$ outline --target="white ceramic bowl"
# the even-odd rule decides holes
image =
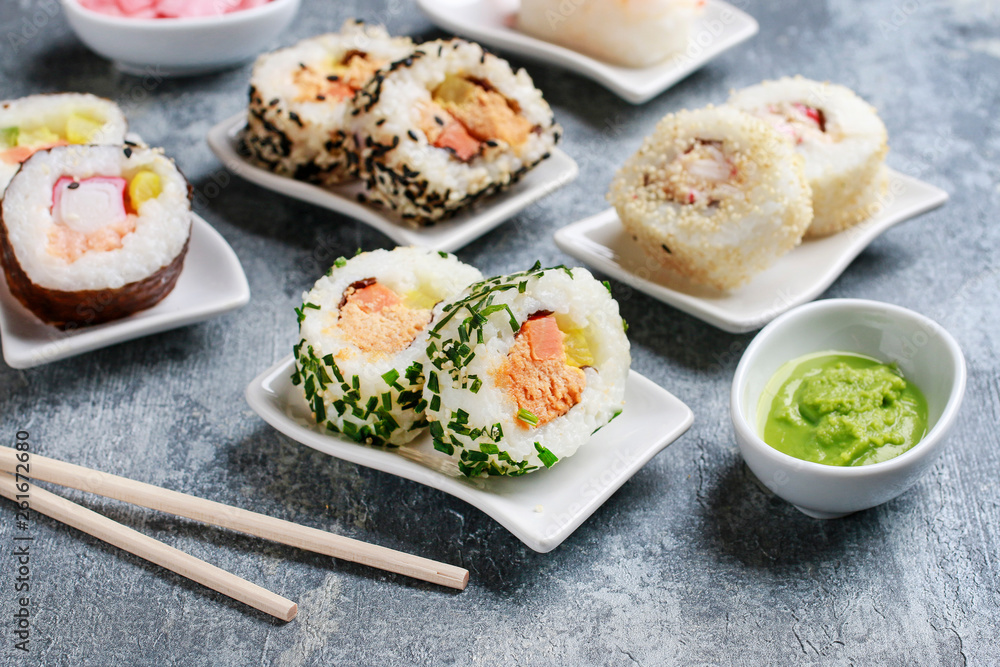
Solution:
[[[114,62],[122,71],[142,76],[161,77],[195,75],[231,67],[253,58],[274,38],[288,26],[299,8],[300,0],[273,0],[259,7],[212,17],[165,19],[142,19],[110,16],[83,8],[77,0],[61,0],[68,20],[78,36],[90,49]]]
[[[966,378],[965,359],[955,339],[930,318],[898,306],[868,300],[832,299],[810,303],[787,312],[760,331],[748,347],[736,369],[731,392],[731,417],[741,453],[750,469],[766,487],[808,515],[817,518],[834,518],[879,505],[903,493],[921,477],[937,458],[956,419],[964,393]],[[921,389],[928,403],[928,433],[914,447],[899,456],[883,462],[855,467],[838,467],[800,460],[774,449],[761,440],[758,406],[765,386],[781,365],[803,355],[827,350],[853,352],[888,362],[896,362],[904,377]]]

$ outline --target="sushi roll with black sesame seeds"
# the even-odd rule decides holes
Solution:
[[[359,442],[378,445],[402,445],[415,438],[426,425],[422,397],[428,328],[433,322],[433,309],[439,301],[451,299],[470,283],[482,278],[480,272],[447,253],[405,247],[363,253],[351,259],[340,258],[325,276],[306,294],[299,312],[300,340],[295,347],[294,383],[300,386],[318,424],[335,433],[341,433]]]
[[[542,270],[538,265],[527,271],[489,279],[470,286],[456,302],[440,305],[428,339],[424,395],[434,448],[452,456],[465,476],[518,475],[555,465],[557,461],[574,454],[594,433],[622,411],[630,358],[629,344],[618,306],[607,287],[582,268],[556,267]]]
[[[813,219],[805,237],[824,236],[841,231],[869,217],[880,209],[880,201],[887,187],[887,178],[883,166],[888,150],[887,131],[875,109],[846,87],[797,77],[760,83],[733,93],[728,104],[762,118],[778,130],[804,159],[805,173],[812,190]]]
[[[809,186],[803,173],[802,158],[768,123],[730,107],[707,108],[667,115],[615,176],[607,194],[624,227],[654,260],[697,283],[723,290],[739,287],[799,243],[812,218]]]
[[[89,94],[72,93],[34,95],[4,102],[0,106],[0,196],[22,163],[35,152],[56,146],[76,144],[106,144],[119,145],[124,144],[127,124],[123,111],[112,101]]]
[[[560,137],[560,130],[546,101],[523,68],[515,73],[506,61],[485,51],[480,45],[457,39],[424,43],[410,56],[380,72],[353,100],[348,139],[357,160],[356,171],[366,182],[369,200],[397,212],[403,220],[415,225],[428,225],[507,187],[548,156]]]
[[[350,178],[343,142],[343,115],[356,90],[364,86],[378,69],[409,54],[413,49],[413,43],[406,37],[393,38],[382,28],[351,20],[346,22],[339,33],[330,33],[307,39],[293,46],[260,56],[255,64],[251,80],[247,130],[244,136],[244,145],[253,159],[279,174],[324,185],[332,185]]]

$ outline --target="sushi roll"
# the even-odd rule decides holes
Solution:
[[[411,56],[381,71],[354,99],[348,140],[357,159],[358,175],[366,181],[369,200],[397,212],[403,220],[415,225],[429,224],[446,217],[488,195],[506,189],[547,156],[559,140],[560,130],[546,101],[523,69],[513,72],[506,61],[485,51],[479,44],[458,40],[426,42]]]
[[[474,283],[455,303],[442,304],[429,338],[424,398],[434,447],[456,459],[460,471],[468,476],[519,475],[555,465],[557,461],[574,454],[594,433],[622,411],[630,354],[623,321],[609,289],[584,269],[559,267],[543,269],[537,265],[530,270]]]
[[[349,260],[340,257],[328,273],[305,296],[299,314],[300,340],[294,348],[295,364],[293,383],[300,386],[318,424],[335,433],[342,433],[358,442],[379,445],[402,445],[415,438],[426,425],[422,397],[427,336],[436,303],[457,296],[467,285],[482,278],[480,272],[446,253],[405,247],[363,253]]]
[[[109,100],[88,94],[63,93],[35,95],[4,102],[0,106],[0,196],[22,163],[36,151],[69,144],[107,144],[120,145],[124,143],[128,124],[121,109]]]
[[[42,320],[63,328],[95,324],[119,318],[155,305],[173,289],[182,268],[192,226],[189,185],[171,160],[155,149],[88,145],[59,147],[37,152],[26,160],[8,186],[0,211],[0,257],[11,294]]]
[[[805,237],[824,236],[841,231],[867,218],[880,208],[880,200],[887,187],[887,180],[883,166],[888,150],[887,130],[874,109],[846,87],[813,81],[800,76],[765,82],[733,93],[728,104],[760,117],[777,129],[804,159],[805,173],[811,187],[814,217]]]
[[[615,176],[607,194],[625,228],[654,260],[695,282],[724,291],[739,286],[798,244],[812,217],[810,191],[802,169],[802,158],[767,123],[735,109],[709,107],[667,115]]]
[[[260,56],[254,66],[251,82],[247,129],[244,138],[244,144],[251,157],[276,173],[324,185],[332,185],[351,178],[343,148],[343,128],[344,112],[356,90],[365,85],[379,68],[407,56],[414,48],[409,38],[393,38],[382,28],[351,20],[344,23],[340,32],[321,35],[301,42],[294,46]]]
[[[613,64],[629,67],[647,67],[662,61],[672,54],[683,52],[688,47],[690,35],[695,21],[703,11],[706,0],[577,0],[571,4],[563,0],[521,0],[517,26],[524,32],[544,40],[558,44]]]

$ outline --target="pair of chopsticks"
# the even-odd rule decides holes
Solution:
[[[304,549],[461,590],[468,584],[469,572],[465,569],[338,535],[182,493],[37,455],[31,454],[27,477],[123,501]],[[33,485],[30,489],[30,508],[282,620],[291,621],[297,613],[296,603],[226,571],[120,524],[64,498]],[[14,473],[18,464],[16,450],[0,446],[0,494],[18,503]]]

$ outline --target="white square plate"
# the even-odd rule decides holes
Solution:
[[[24,369],[63,359],[125,341],[202,321],[245,305],[250,297],[247,280],[237,256],[222,236],[198,215],[192,213],[193,220],[190,242],[181,273],[173,290],[155,306],[122,319],[69,331],[62,331],[53,326],[45,324],[18,302],[9,291],[6,280],[0,277],[0,336],[5,361],[13,368]]]
[[[519,0],[418,0],[418,5],[433,22],[444,29],[494,47],[571,70],[598,82],[630,103],[639,104],[647,101],[678,82],[723,52],[753,37],[760,28],[752,17],[721,0],[708,0],[704,13],[694,25],[688,49],[682,53],[669,57],[661,63],[644,68],[621,67],[601,61],[567,48],[525,34],[515,29]]]
[[[331,456],[402,477],[442,491],[470,503],[492,517],[532,549],[543,554],[557,547],[646,462],[685,432],[693,422],[693,414],[682,401],[634,371],[629,374],[626,387],[626,408],[620,416],[595,434],[574,456],[564,459],[552,468],[519,477],[465,478],[452,459],[434,450],[427,432],[405,447],[386,449],[364,446],[318,428],[298,388],[290,383],[294,363],[291,354],[250,382],[245,395],[252,409],[277,430],[299,442]]]
[[[949,198],[944,190],[888,169],[889,187],[885,206],[879,214],[843,232],[822,238],[806,240],[744,286],[727,293],[696,285],[660,266],[625,232],[613,208],[562,228],[554,234],[556,245],[568,254],[617,279],[661,301],[728,332],[739,333],[756,330],[787,310],[815,299],[833,283],[858,254],[883,232],[896,224],[942,205]]]
[[[326,208],[355,219],[376,229],[400,245],[412,245],[440,251],[455,251],[496,227],[536,201],[574,180],[579,172],[575,161],[559,149],[554,149],[549,158],[540,163],[509,189],[486,199],[448,219],[430,226],[417,228],[408,225],[388,212],[357,201],[357,196],[365,191],[363,184],[357,181],[327,188],[275,174],[250,162],[239,153],[240,135],[245,126],[245,114],[241,113],[218,124],[208,132],[207,141],[211,149],[227,168],[243,178],[267,189]]]

